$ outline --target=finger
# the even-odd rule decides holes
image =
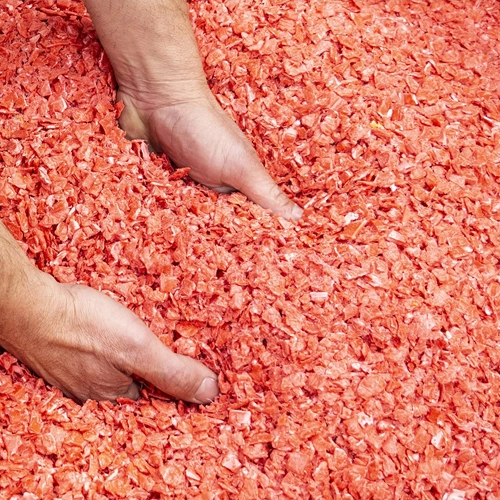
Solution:
[[[299,220],[303,213],[303,209],[291,200],[287,196],[280,188],[258,160],[257,160],[239,171],[239,178],[233,182],[233,186],[243,193],[251,200],[264,208],[269,209],[275,214],[287,219]]]
[[[207,404],[213,401],[219,394],[216,374],[201,363],[191,358],[173,353],[151,332],[146,327],[147,333],[143,331],[141,344],[135,347],[134,365],[130,367],[130,371],[150,382],[164,392],[177,399],[200,404]]]
[[[251,200],[264,208],[270,209],[273,213],[287,219],[291,219],[298,221],[301,217],[303,213],[303,209],[291,200],[287,196],[278,186],[267,172],[262,168],[255,172],[251,177],[246,176],[243,183],[239,189],[244,194]]]
[[[89,399],[100,401],[107,401],[116,402],[116,398],[125,398],[135,400],[139,398],[139,391],[138,384],[132,380],[129,376],[117,371],[114,373],[108,373],[105,375],[106,381],[102,380],[88,387],[84,395],[80,395],[78,399],[82,401]]]
[[[287,219],[299,220],[303,213],[303,209],[287,197],[269,174],[260,161],[254,148],[244,134],[220,107],[217,103],[215,108],[220,112],[229,133],[228,137],[237,142],[240,148],[237,162],[225,174],[223,178],[223,185],[215,189],[219,192],[231,192],[233,187],[244,194],[252,201],[266,209],[270,209],[273,213]]]
[[[218,395],[217,376],[201,363],[185,356],[177,355],[170,351],[142,321],[132,312],[110,298],[90,288],[72,286],[73,293],[80,293],[92,298],[96,302],[90,310],[101,311],[108,311],[105,317],[107,322],[103,335],[107,340],[108,360],[118,371],[121,377],[128,377],[135,374],[151,383],[174,398],[196,403],[209,403]],[[131,395],[135,397],[135,389],[131,387],[132,379],[118,379],[114,373],[113,382],[115,392],[118,386],[129,389]],[[109,375],[106,379],[106,384],[110,385]]]
[[[134,382],[130,384],[130,385],[125,392],[116,396],[118,399],[118,397],[125,398],[133,400],[137,400],[140,395],[138,383]]]
[[[109,401],[113,403],[116,403],[117,398],[124,398],[132,400],[137,400],[140,396],[139,389],[137,383],[133,382],[125,389],[116,389],[112,390],[108,389],[105,390],[101,388],[95,388],[89,391],[87,395],[76,398],[72,397],[78,402],[84,402],[89,399],[99,401]]]

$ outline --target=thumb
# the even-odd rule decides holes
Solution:
[[[303,212],[302,208],[291,200],[287,196],[280,188],[258,160],[250,168],[250,166],[241,171],[237,183],[234,187],[243,193],[251,200],[264,208],[269,209],[275,214],[287,219],[291,219],[298,221],[301,217]]]
[[[129,368],[131,372],[148,381],[167,394],[177,399],[200,404],[209,404],[218,396],[219,392],[217,381],[217,375],[197,360],[181,355],[175,354],[169,349],[151,332],[146,327],[147,332],[140,348],[136,350],[137,354],[134,358],[134,365]]]

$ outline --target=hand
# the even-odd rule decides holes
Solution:
[[[285,218],[299,220],[303,210],[286,196],[264,168],[251,144],[239,128],[221,108],[207,87],[204,91],[189,93],[177,102],[167,103],[160,98],[152,104],[150,94],[147,102],[128,94],[124,91],[119,91],[117,98],[124,102],[125,107],[120,118],[120,123],[130,139],[138,138],[147,140],[155,151],[164,151],[176,167],[190,167],[189,175],[196,181],[219,192],[229,192],[235,189],[239,190],[251,200]]]
[[[264,168],[250,142],[218,104],[207,84],[190,19],[186,0],[85,0],[86,5],[103,46],[111,62],[119,87],[118,98],[126,104],[120,122],[129,139],[146,139],[155,150],[165,152],[177,167],[189,167],[191,178],[221,193],[237,189],[253,201],[283,217],[299,220],[303,210],[285,195]]]
[[[175,354],[165,347],[135,314],[105,295],[86,286],[57,284],[50,276],[40,273],[35,283],[32,279],[29,300],[15,301],[17,310],[3,318],[2,333],[2,345],[46,380],[59,388],[68,396],[79,401],[90,399],[114,401],[118,397],[136,399],[140,396],[137,385],[132,378],[132,374],[136,374],[175,398],[197,403],[210,403],[218,394],[216,375],[199,362],[187,357]]]

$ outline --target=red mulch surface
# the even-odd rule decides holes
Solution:
[[[306,207],[304,219],[296,226],[272,216],[239,194],[219,196],[173,172],[165,157],[150,156],[144,143],[127,141],[118,127],[112,72],[81,3],[71,0],[0,0],[0,216],[37,265],[63,282],[80,282],[99,288],[135,311],[171,349],[199,358],[220,374],[221,396],[207,408],[175,402],[148,386],[138,402],[76,404],[31,374],[9,354],[0,355],[0,499],[127,499],[496,499],[500,498],[500,265],[500,3],[494,0],[347,0],[191,1],[190,7],[210,83],[219,100],[250,137],[268,169],[291,197]]]

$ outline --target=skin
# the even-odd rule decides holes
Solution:
[[[103,46],[113,66],[119,87],[118,98],[126,105],[119,122],[131,139],[146,139],[154,149],[165,152],[177,167],[189,167],[192,179],[220,192],[239,190],[253,201],[287,219],[300,219],[303,210],[284,194],[264,168],[251,144],[238,127],[221,108],[208,87],[191,25],[186,0],[85,0],[86,5]]]
[[[66,395],[78,401],[89,399],[114,401],[118,397],[139,398],[139,390],[131,375],[135,374],[147,380],[173,397],[196,403],[208,403],[218,395],[217,376],[198,361],[170,352],[135,314],[105,295],[87,286],[59,284],[49,275],[40,271],[29,261],[3,224],[0,224],[0,344],[51,384],[61,388]]]
[[[126,105],[119,122],[131,139],[139,138],[147,140],[153,149],[165,152],[177,167],[190,167],[192,179],[222,193],[237,189],[262,206],[285,218],[299,220],[303,210],[285,196],[263,167],[249,141],[220,107],[208,87],[192,29],[185,0],[85,0],[101,41],[112,64],[119,87],[118,97]],[[208,403],[218,396],[217,376],[200,362],[171,352],[132,312],[100,292],[81,285],[62,285],[32,265],[4,226],[0,222],[0,345],[14,355],[50,383],[60,388],[67,395],[78,401],[90,399],[115,401],[117,397],[139,398],[139,390],[131,375],[142,377],[173,397],[196,403]]]

